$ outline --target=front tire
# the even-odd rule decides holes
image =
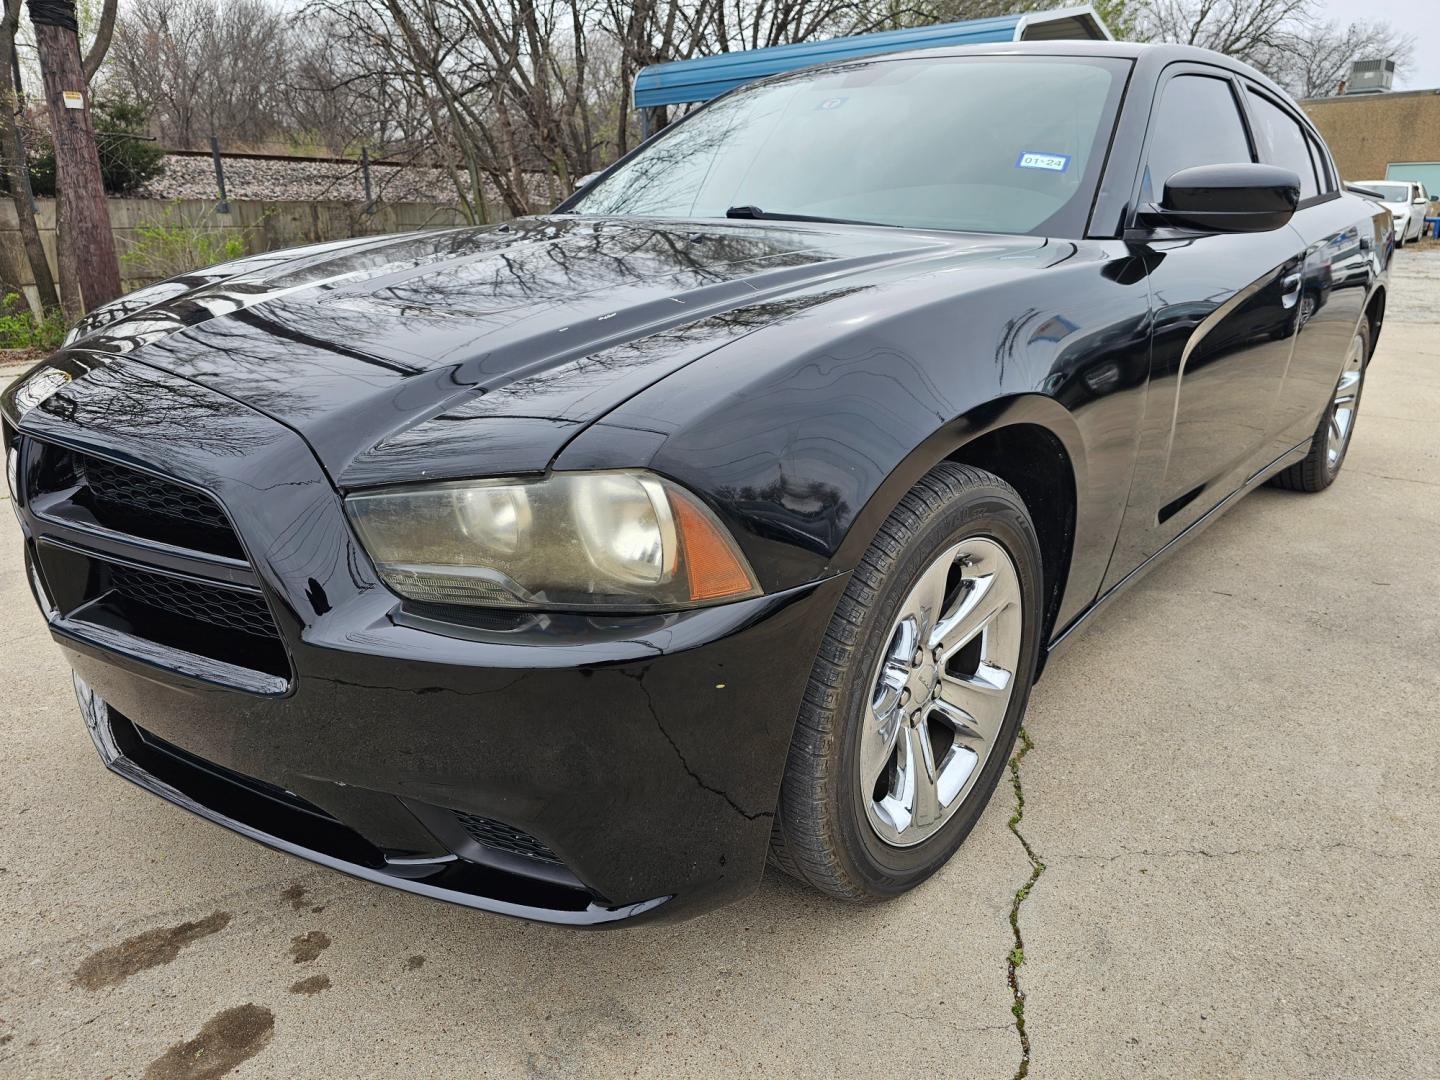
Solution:
[[[875,901],[899,895],[921,883],[947,861],[976,823],[1004,770],[1028,699],[1039,647],[1043,573],[1040,549],[1027,508],[1014,489],[991,473],[946,462],[922,478],[887,519],[848,583],[817,656],[793,737],[777,811],[772,850],[781,869],[834,897]]]
[[[1330,401],[1323,412],[1306,457],[1273,477],[1269,483],[1281,488],[1312,493],[1324,490],[1332,484],[1343,465],[1354,430],[1371,348],[1369,321],[1362,319],[1354,338],[1338,383]]]

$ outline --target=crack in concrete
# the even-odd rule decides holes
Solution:
[[[1430,487],[1440,487],[1440,483],[1428,480],[1377,473],[1352,468],[1352,473],[1358,473],[1363,476]]]
[[[1049,856],[1054,861],[1082,861],[1111,862],[1124,858],[1136,857],[1151,858],[1179,858],[1194,856],[1212,859],[1230,857],[1268,857],[1277,853],[1309,855],[1322,854],[1341,849],[1361,852],[1378,858],[1411,859],[1422,857],[1413,852],[1385,852],[1342,841],[1319,846],[1284,846],[1280,845],[1257,849],[1214,850],[1201,848],[1181,848],[1166,850],[1124,850],[1110,854],[1062,853]]]
[[[1025,1007],[1026,995],[1020,984],[1018,972],[1025,959],[1023,937],[1019,922],[1020,908],[1047,867],[1018,827],[1023,819],[1025,802],[1020,773],[1020,765],[1024,758],[1035,746],[1023,724],[1018,731],[1020,747],[1010,758],[1009,767],[1015,799],[1015,809],[1008,822],[1008,828],[1020,843],[1031,865],[1031,872],[1026,882],[1017,889],[1012,899],[1009,916],[1014,943],[1007,959],[1007,979],[1012,995],[1012,1013],[1014,1017],[1014,1026],[1021,1043],[1021,1060],[1015,1075],[1015,1080],[1023,1080],[1028,1076],[1031,1059],[1031,1042],[1026,1028]]]

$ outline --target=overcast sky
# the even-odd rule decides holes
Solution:
[[[1414,57],[1407,71],[1397,81],[1395,89],[1440,89],[1440,21],[1436,17],[1436,0],[1318,0],[1317,7],[1326,18],[1345,23],[1357,21],[1385,21],[1415,37],[1417,43]],[[277,0],[280,6],[299,11],[304,5],[306,0]],[[1077,0],[1056,0],[1055,8]]]
[[[1384,21],[1416,38],[1415,56],[1408,70],[1397,79],[1395,89],[1440,89],[1440,23],[1436,23],[1436,0],[1321,0],[1320,6],[1328,18],[1343,22],[1370,20]]]

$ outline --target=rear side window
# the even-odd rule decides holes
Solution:
[[[1300,124],[1285,111],[1264,97],[1253,93],[1249,95],[1257,128],[1262,140],[1269,149],[1268,158],[1272,164],[1295,171],[1301,180],[1301,200],[1320,194],[1315,167],[1306,136]]]

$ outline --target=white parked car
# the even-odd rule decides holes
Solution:
[[[1421,182],[1411,181],[1378,180],[1374,181],[1363,180],[1348,183],[1346,187],[1359,194],[1375,197],[1393,214],[1397,246],[1402,246],[1410,240],[1419,238],[1424,228],[1424,219],[1429,209],[1429,196]]]

